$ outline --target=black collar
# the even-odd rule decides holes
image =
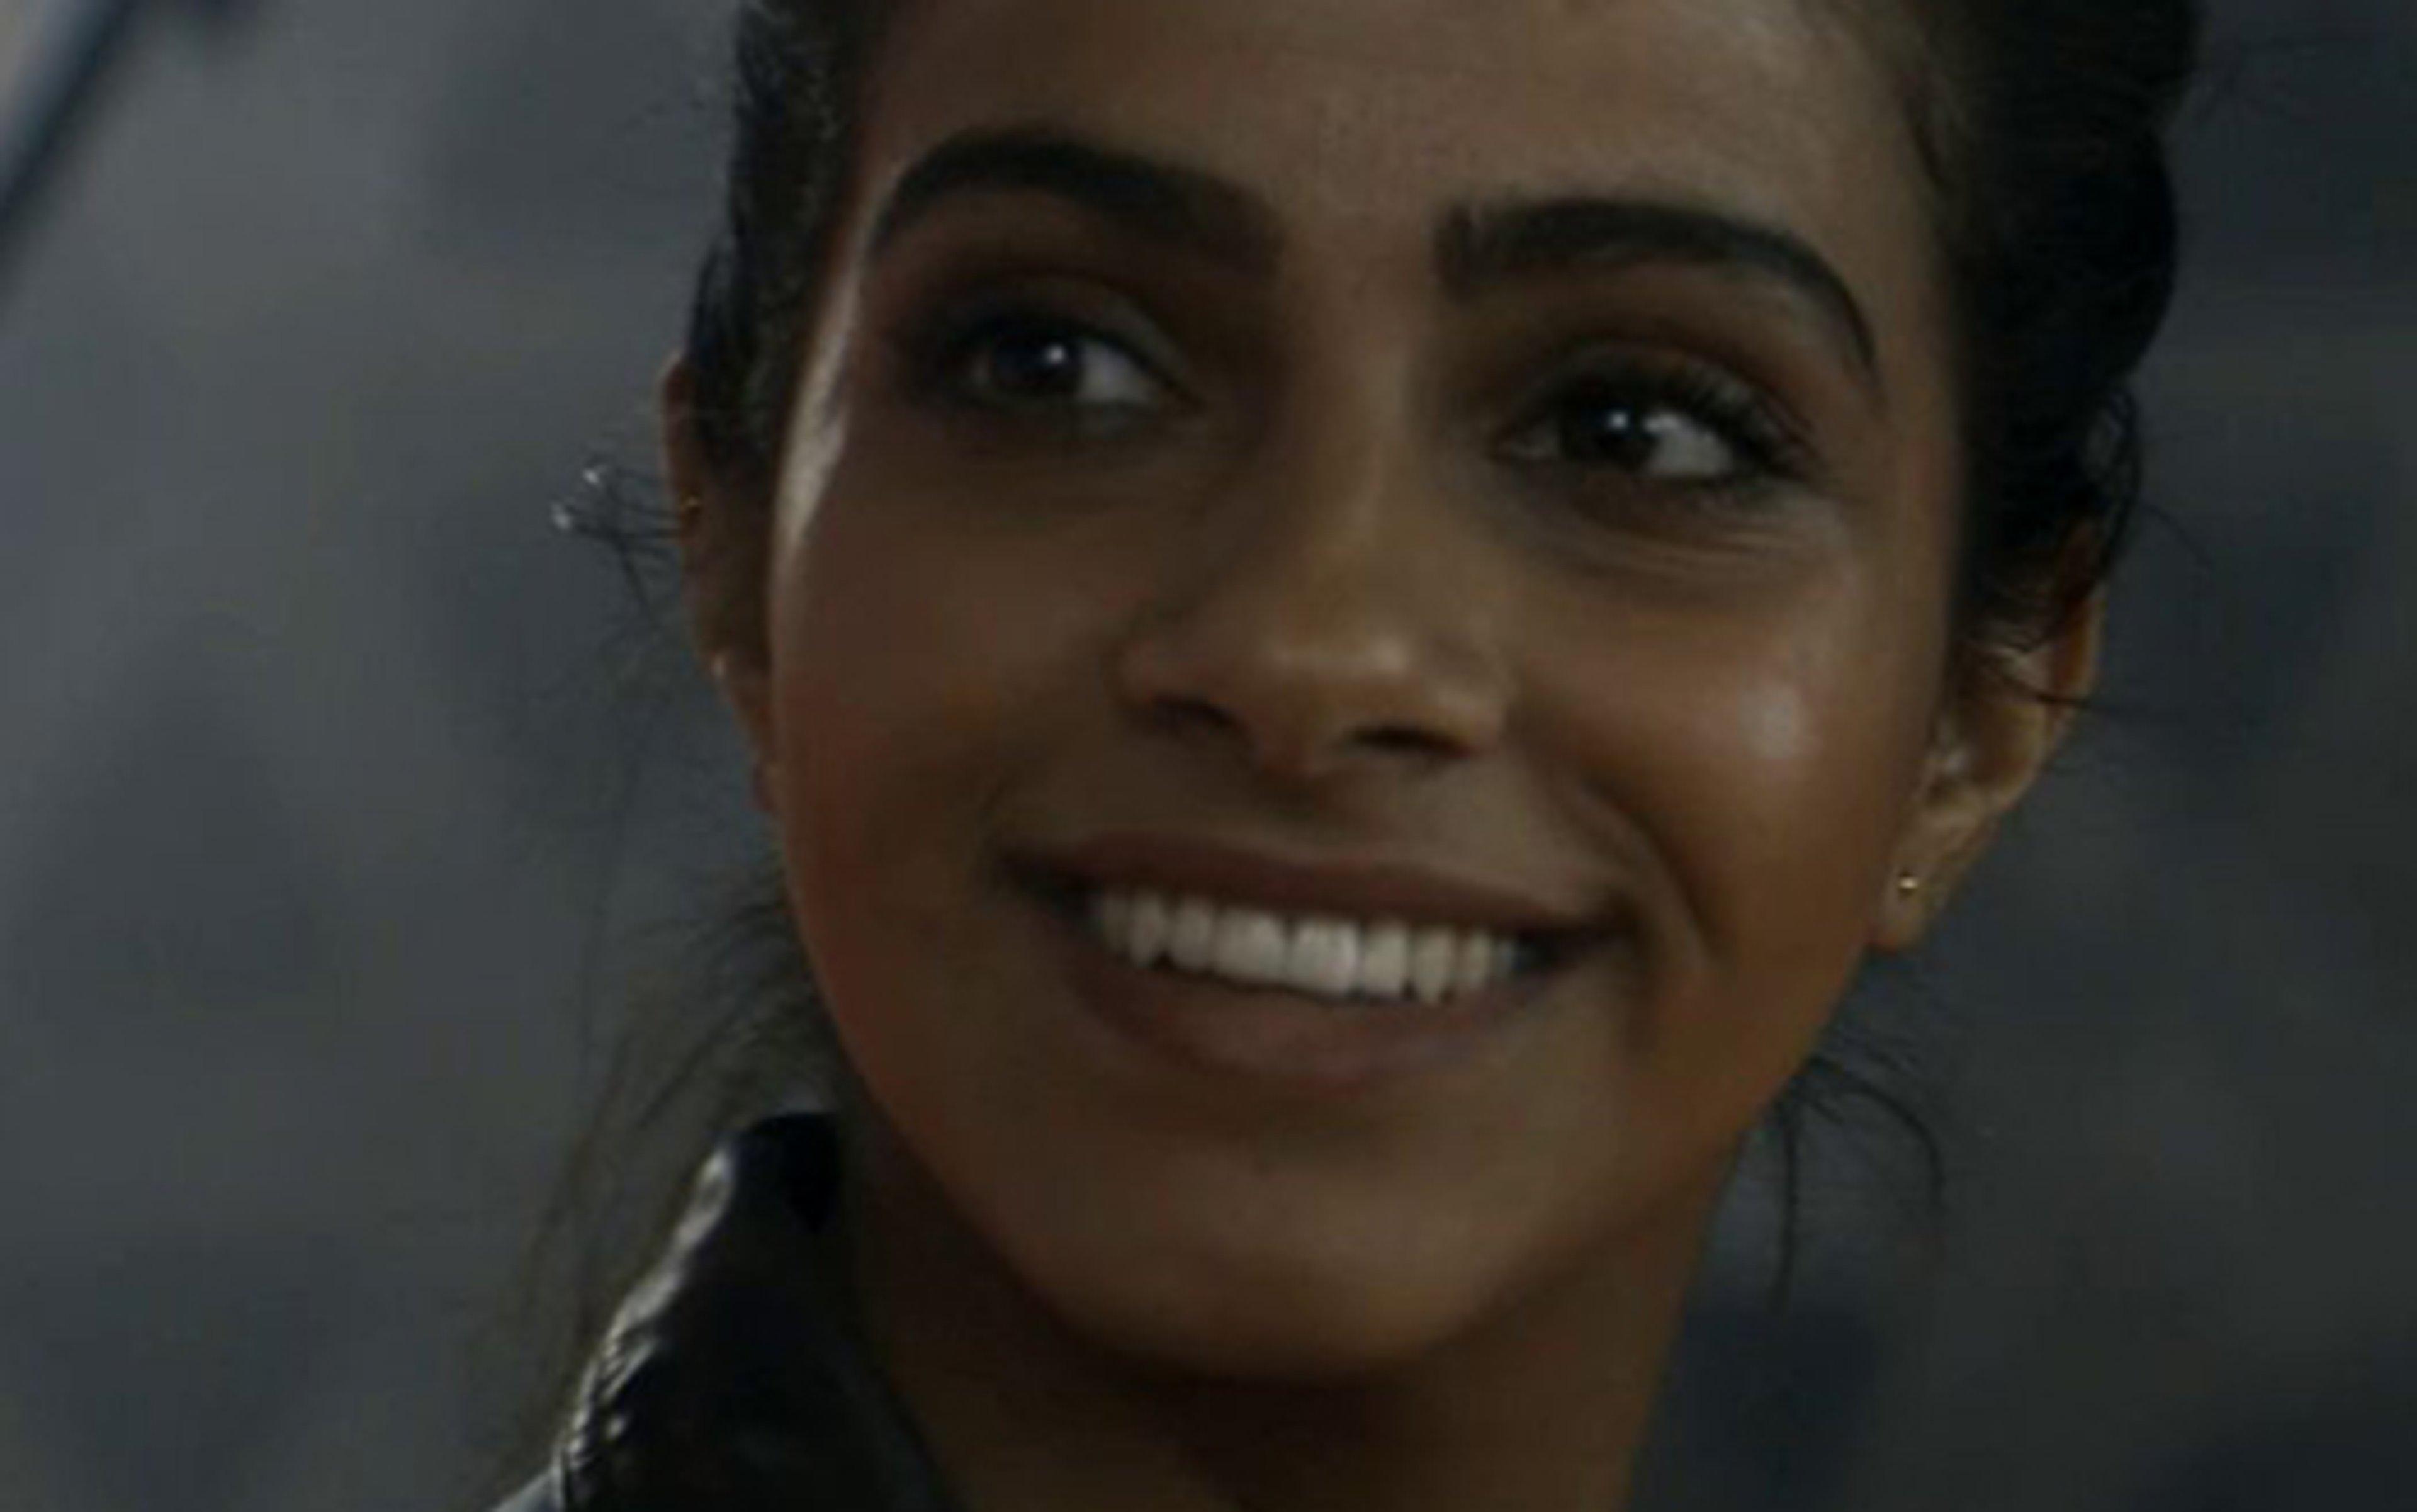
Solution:
[[[585,1379],[553,1470],[555,1498],[564,1512],[958,1512],[913,1425],[879,1373],[855,1326],[844,1283],[814,1243],[834,1210],[842,1168],[838,1136],[827,1118],[790,1115],[756,1125],[723,1146],[707,1165],[663,1258],[628,1296]]]

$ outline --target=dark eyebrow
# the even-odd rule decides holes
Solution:
[[[1443,283],[1454,298],[1475,300],[1504,283],[1661,262],[1697,266],[1776,283],[1808,302],[1845,343],[1857,373],[1877,394],[1881,387],[1877,344],[1868,317],[1841,275],[1808,244],[1787,232],[1708,210],[1656,201],[1575,197],[1465,208],[1450,215],[1438,231],[1436,256]]]
[[[1087,143],[1043,127],[970,130],[951,137],[917,160],[893,189],[875,223],[871,244],[877,252],[946,200],[964,194],[1032,193],[1061,201],[1173,249],[1255,276],[1271,274],[1279,260],[1282,241],[1272,214],[1262,203],[1230,183],[1199,171]]]

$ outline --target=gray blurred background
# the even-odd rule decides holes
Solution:
[[[706,0],[259,0],[205,27],[165,0],[142,26],[35,235],[0,267],[0,1512],[459,1512],[495,1471],[512,1405],[537,1386],[511,1282],[633,976],[667,962],[715,881],[754,851],[728,737],[602,552],[549,527],[593,457],[649,466],[648,394],[711,204],[722,3]],[[1807,1284],[1785,1315],[1755,1305],[1760,1232],[1741,1218],[1686,1354],[1660,1477],[1669,1507],[2219,1511],[2417,1504],[2417,11],[2401,0],[2217,4],[2219,78],[2183,132],[2197,258],[2150,386],[2159,498],[2181,528],[2150,527],[2119,610],[2113,702],[1925,963],[1881,990],[1938,1025],[1936,1076],[1960,1155],[1943,1257],[1921,1274],[1854,1244],[1879,1198],[1851,1160],[1818,1167]],[[21,64],[35,0],[0,0],[0,82]]]

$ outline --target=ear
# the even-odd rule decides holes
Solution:
[[[751,751],[752,787],[757,806],[770,813],[778,754],[768,695],[769,661],[763,619],[764,524],[716,472],[706,454],[696,426],[694,373],[684,356],[668,362],[658,384],[665,475],[672,491],[691,634],[716,686],[740,725]]]
[[[2103,594],[2093,594],[2052,637],[2026,650],[1996,653],[1963,676],[1943,710],[1924,768],[1923,784],[1907,824],[1876,924],[1873,947],[1885,953],[1904,952],[1918,943],[1991,843],[2003,820],[2031,789],[2070,731],[2076,711],[2097,684],[2106,610]]]

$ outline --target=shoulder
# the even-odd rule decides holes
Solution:
[[[818,1242],[834,1216],[843,1161],[836,1128],[820,1117],[790,1116],[753,1126],[724,1145],[700,1174],[691,1204],[657,1264],[626,1299],[582,1382],[550,1474],[494,1512],[631,1512],[824,1508],[852,1512],[948,1512],[952,1505],[912,1424],[856,1328],[845,1279]]]

